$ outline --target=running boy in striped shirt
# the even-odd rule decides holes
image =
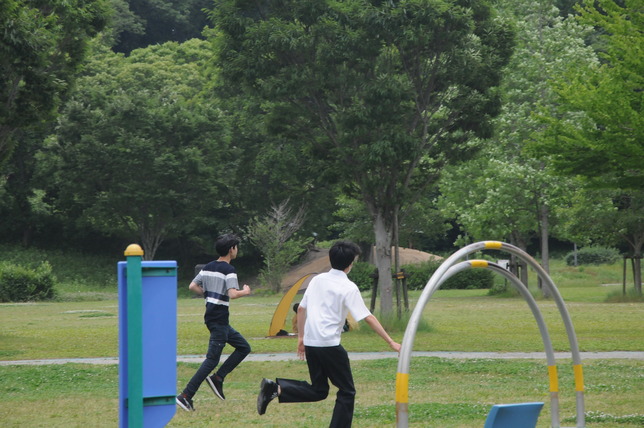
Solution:
[[[240,289],[235,268],[230,263],[237,256],[240,239],[230,233],[217,238],[215,245],[219,258],[205,265],[189,285],[189,289],[196,294],[205,297],[205,310],[204,321],[210,332],[209,346],[205,360],[189,382],[183,392],[176,397],[176,404],[186,411],[194,411],[192,398],[205,380],[218,398],[225,400],[223,389],[224,378],[250,353],[251,349],[246,339],[229,324],[229,300],[249,295],[251,291],[249,286],[245,284]],[[236,349],[219,368],[215,374],[209,375],[219,364],[222,351],[227,343]]]

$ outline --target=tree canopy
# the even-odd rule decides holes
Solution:
[[[53,179],[50,186],[60,210],[106,234],[140,239],[147,258],[153,258],[162,240],[217,221],[219,210],[225,210],[227,186],[223,177],[234,168],[235,159],[231,156],[216,106],[197,99],[205,83],[198,66],[208,51],[202,48],[206,42],[194,40],[185,44],[169,43],[135,51],[128,57],[108,52],[95,56],[78,82],[78,87],[64,109],[55,137],[46,148],[52,162],[45,163]]]
[[[88,40],[105,27],[109,13],[109,8],[106,0],[41,0],[35,1],[13,0],[1,0],[0,5],[0,163],[6,160],[15,145],[14,132],[53,119],[61,100],[69,89],[85,55]]]
[[[495,17],[486,2],[415,0],[396,2],[351,1],[347,2],[292,1],[276,2],[217,1],[212,17],[216,28],[217,66],[221,73],[222,84],[263,100],[264,113],[274,133],[290,135],[293,144],[307,144],[321,169],[329,169],[341,179],[346,192],[358,196],[366,204],[374,226],[382,312],[390,312],[392,307],[391,254],[392,234],[402,207],[410,207],[438,176],[443,165],[467,159],[475,148],[468,143],[473,136],[490,136],[489,119],[499,112],[499,99],[493,89],[498,83],[501,69],[511,53],[512,32]]]
[[[644,11],[641,0],[624,0],[623,6],[612,0],[586,0],[577,9],[579,23],[597,28],[599,41],[597,47],[601,62],[584,67],[573,64],[566,75],[551,82],[560,100],[557,113],[542,115],[548,126],[545,138],[534,145],[539,154],[550,156],[554,166],[563,173],[581,175],[598,187],[641,189],[644,184],[644,112]],[[564,113],[573,113],[577,116],[574,122],[569,120],[570,114]]]

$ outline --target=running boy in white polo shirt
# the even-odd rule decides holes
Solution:
[[[338,241],[329,249],[329,256],[332,268],[329,272],[318,275],[309,284],[298,309],[298,356],[307,361],[311,382],[293,380],[278,378],[274,381],[267,379],[262,380],[258,397],[257,410],[260,415],[265,413],[268,403],[277,397],[280,403],[311,402],[323,400],[329,395],[329,381],[338,388],[335,405],[330,427],[347,428],[351,426],[354,411],[355,389],[348,354],[340,344],[341,334],[349,312],[357,322],[364,319],[369,326],[386,341],[393,350],[400,352],[400,345],[389,336],[375,316],[370,313],[363,300],[358,288],[347,276],[360,253],[360,249],[356,244],[346,241]]]

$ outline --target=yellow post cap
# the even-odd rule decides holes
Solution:
[[[126,249],[124,253],[125,256],[143,256],[144,252],[141,247],[137,244],[130,244]]]

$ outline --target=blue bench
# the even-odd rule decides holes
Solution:
[[[535,428],[540,412],[544,405],[544,402],[530,402],[526,403],[504,404],[494,405],[490,411],[485,423],[484,428]]]

